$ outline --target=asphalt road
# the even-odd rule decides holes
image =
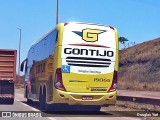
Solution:
[[[22,120],[23,117],[23,120],[58,120],[85,120],[83,119],[92,120],[140,120],[140,118],[126,117],[113,117],[116,116],[114,115],[119,116],[119,112],[115,113],[103,111],[103,109],[101,109],[101,112],[92,113],[94,114],[92,115],[86,115],[85,113],[81,113],[75,114],[74,115],[71,113],[60,113],[48,112],[44,112],[40,111],[39,104],[38,102],[33,103],[35,104],[29,105],[26,102],[26,100],[23,95],[23,89],[16,89],[15,96],[15,101],[13,105],[0,105],[0,115],[1,113],[1,116],[3,111],[3,116],[12,116],[11,118],[9,117],[1,117],[0,119],[3,120],[20,120],[18,119]],[[44,115],[46,117],[40,117]],[[33,117],[36,116],[38,117]],[[6,113],[7,112],[9,113]]]

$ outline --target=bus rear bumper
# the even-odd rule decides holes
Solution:
[[[53,97],[53,102],[51,102],[55,104],[58,103],[65,103],[71,105],[94,105],[103,106],[114,105],[116,102],[117,91],[110,92],[106,93],[78,93],[68,92],[57,90],[56,91],[54,99]]]

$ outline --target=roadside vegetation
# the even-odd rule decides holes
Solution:
[[[116,105],[114,106],[103,107],[102,109],[105,111],[108,111],[110,114],[110,111],[114,113],[112,114],[119,114],[121,116],[125,116],[123,117],[135,115],[136,111],[138,114],[138,111],[142,112],[143,111],[150,113],[157,113],[158,111],[158,114],[160,110],[160,106],[149,104],[139,103],[127,101],[121,101],[117,100]],[[136,118],[141,118],[141,120],[159,120],[159,117],[138,117]]]
[[[123,89],[140,90],[156,91],[160,91],[160,38],[158,38],[153,40],[139,44],[136,45],[128,48],[126,48],[120,51],[120,65],[118,81],[119,89]]]

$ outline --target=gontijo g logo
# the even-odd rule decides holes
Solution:
[[[92,29],[86,28],[88,29],[83,29],[82,32],[74,31],[73,32],[82,37],[82,39],[86,41],[87,42],[93,42],[98,41],[98,35],[104,32],[107,32],[104,30]]]

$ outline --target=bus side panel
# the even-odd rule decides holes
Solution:
[[[63,29],[64,25],[63,24],[59,24],[57,27],[58,33],[57,39],[54,51],[53,67],[52,79],[53,81],[53,86],[52,95],[53,93],[52,101],[54,104],[55,100],[53,100],[57,97],[55,93],[56,93],[57,89],[54,87],[54,83],[56,70],[57,68],[61,68],[62,65],[61,62],[62,64],[61,59],[62,48],[61,44],[62,46],[63,33],[64,27]]]

